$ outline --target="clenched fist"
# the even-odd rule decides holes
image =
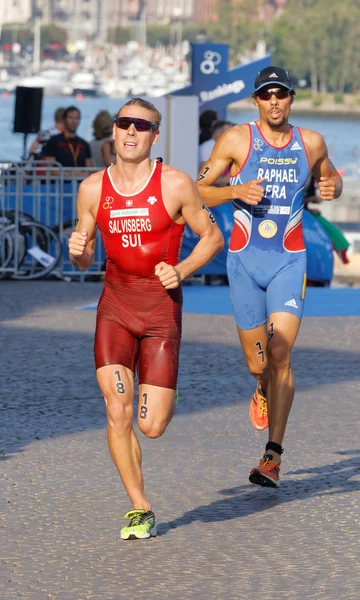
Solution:
[[[88,239],[88,234],[86,230],[84,230],[80,233],[75,231],[72,233],[68,243],[69,252],[74,258],[78,258],[84,255],[86,246]]]
[[[241,185],[236,185],[232,187],[233,195],[234,198],[238,198],[247,204],[252,205],[257,205],[262,199],[264,195],[265,190],[261,185],[266,179],[258,179],[256,180],[251,180]]]
[[[159,279],[163,286],[167,289],[174,289],[180,286],[181,280],[180,275],[176,269],[172,266],[164,262],[161,262],[155,266],[155,274]]]
[[[336,185],[334,180],[327,177],[320,177],[320,179],[318,183],[319,193],[320,191],[320,197],[324,200],[333,200],[335,195]]]

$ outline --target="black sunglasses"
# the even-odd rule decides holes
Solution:
[[[266,101],[270,100],[273,95],[279,100],[287,98],[289,96],[290,92],[289,90],[282,88],[284,89],[270,89],[257,92],[256,95],[260,100]]]
[[[121,129],[126,130],[133,124],[138,132],[142,132],[149,131],[152,129],[157,130],[158,128],[158,124],[141,118],[125,117],[118,117],[114,118],[114,122],[117,128]]]

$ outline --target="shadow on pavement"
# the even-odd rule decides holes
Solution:
[[[12,327],[10,323],[1,328],[0,344],[7,350],[2,355],[0,366],[1,397],[0,408],[1,455],[9,456],[35,440],[106,427],[104,403],[96,381],[93,354],[93,333],[81,331],[71,331],[69,327],[59,330],[59,324],[55,330],[32,328],[29,322],[26,327]],[[180,364],[178,415],[234,405],[249,401],[254,389],[254,381],[248,372],[240,348],[213,343],[199,343],[186,341],[182,343]],[[293,365],[297,391],[324,385],[334,386],[342,382],[358,381],[360,376],[358,352],[328,348],[297,347],[293,354]],[[64,318],[70,320],[74,311],[69,311]]]
[[[59,307],[64,308],[68,303],[69,307],[75,304],[81,306],[89,304],[98,301],[104,284],[100,282],[86,282],[86,284],[79,283],[75,281],[71,282],[65,282],[57,280],[31,281],[19,281],[3,280],[1,283],[1,301],[0,322],[12,320],[28,314],[35,310],[39,312],[42,308],[46,309]]]
[[[166,523],[158,524],[158,535],[165,535],[169,530],[185,526],[197,521],[204,522],[218,522],[230,520],[265,511],[275,506],[312,497],[321,497],[360,491],[360,479],[351,480],[355,477],[359,477],[360,471],[360,450],[347,450],[336,454],[353,456],[339,462],[309,469],[303,469],[285,473],[285,476],[298,475],[307,475],[307,477],[293,481],[284,480],[278,490],[247,485],[222,490],[218,492],[226,497],[207,505],[203,505],[187,512],[183,516]]]

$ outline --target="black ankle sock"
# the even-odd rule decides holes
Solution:
[[[266,453],[268,450],[272,450],[275,452],[280,455],[282,454],[284,450],[281,445],[278,444],[270,441],[266,444],[266,449],[265,447]]]

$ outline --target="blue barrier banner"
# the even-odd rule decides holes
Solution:
[[[316,219],[309,211],[304,210],[303,215],[303,232],[307,253],[307,279],[312,281],[330,283],[333,276],[334,258],[333,245],[326,231]]]
[[[333,245],[326,231],[313,215],[305,209],[303,215],[303,232],[307,253],[307,275],[308,279],[318,282],[330,283],[333,273]],[[32,185],[23,186],[23,201],[22,210],[52,227],[59,225],[59,216],[55,209],[55,202],[50,202],[59,192],[58,186],[39,186],[34,191]],[[203,274],[226,275],[226,262],[233,222],[233,213],[231,201],[229,203],[211,209],[224,237],[225,243],[224,250],[209,264],[198,272]],[[72,219],[74,208],[72,202],[74,195],[73,183],[64,183],[62,191],[63,197],[63,210],[60,219],[63,223]],[[186,225],[184,233],[183,243],[180,260],[186,259],[200,239]],[[12,185],[7,187],[5,191],[6,205],[8,209],[15,209],[16,203],[16,187]],[[68,254],[66,242],[64,248],[64,258]],[[36,206],[36,213],[33,212]]]
[[[183,88],[171,92],[172,95],[198,95],[201,112],[207,109],[217,110],[220,118],[225,118],[226,105],[251,96],[255,79],[258,72],[271,64],[270,54],[255,61],[228,69],[228,55],[229,49],[228,44],[192,43],[192,80],[191,84]]]
[[[39,184],[35,186],[32,184],[26,184],[22,186],[22,201],[21,210],[30,215],[37,220],[52,227],[59,224],[60,220],[67,221],[72,219],[74,210],[73,202],[73,198],[76,197],[80,181],[68,182],[64,182],[61,188],[59,184]],[[15,210],[17,189],[15,185],[10,185],[6,187],[4,194],[6,201],[5,205],[10,210]],[[56,201],[61,193],[63,200],[63,214],[59,215]]]
[[[213,261],[201,269],[198,273],[203,274],[226,275],[226,263],[231,233],[233,226],[233,213],[231,204],[230,202],[220,207],[213,207],[211,210],[224,237],[225,242],[225,246],[221,253],[214,258]],[[199,237],[186,225],[184,232],[183,243],[180,258],[182,260],[186,258],[191,252],[199,240]]]
[[[307,276],[309,280],[329,284],[332,278],[333,272],[333,248],[332,243],[326,231],[310,212],[304,210],[303,215],[303,232],[307,253]],[[224,250],[209,264],[199,271],[200,274],[226,275],[226,262],[227,256],[233,224],[233,214],[231,202],[224,205],[212,208],[211,211],[214,215],[217,223],[222,232],[225,242]],[[186,226],[185,228],[182,251],[180,257],[181,260],[185,259],[194,248],[199,238]]]

